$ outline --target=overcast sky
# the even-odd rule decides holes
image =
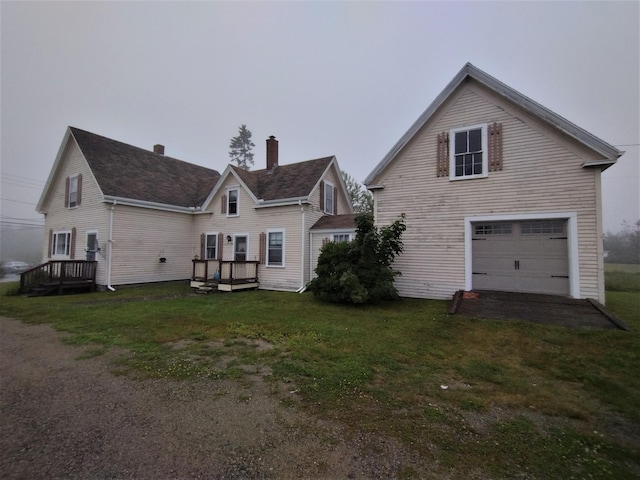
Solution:
[[[223,171],[228,162],[229,142],[243,122],[254,135],[255,169],[264,168],[265,140],[270,134],[278,137],[281,164],[335,154],[342,169],[361,182],[467,61],[515,89],[627,153],[603,175],[604,231],[618,231],[623,221],[634,222],[640,217],[639,147],[640,139],[640,14],[638,2],[378,2],[290,3],[192,2],[1,2],[1,218],[3,226],[15,219],[40,219],[34,210],[68,124],[146,149],[163,143],[167,155]]]

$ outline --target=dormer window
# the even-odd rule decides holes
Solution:
[[[487,125],[477,125],[475,126],[451,130],[450,135],[450,180],[486,177],[488,173],[487,158],[488,160],[487,143]]]

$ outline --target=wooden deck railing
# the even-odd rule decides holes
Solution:
[[[20,292],[25,293],[34,288],[44,285],[57,288],[60,294],[65,287],[69,287],[81,285],[89,285],[91,290],[95,290],[95,285],[97,265],[97,261],[63,260],[65,261],[53,261],[43,264],[21,273],[20,280]]]
[[[220,284],[228,284],[253,283],[258,281],[258,261],[230,261],[208,260],[193,260],[193,265],[192,280],[199,281],[208,282],[217,280]],[[218,272],[218,278],[216,278],[216,272]]]

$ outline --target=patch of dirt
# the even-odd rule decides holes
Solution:
[[[239,380],[137,380],[112,374],[106,356],[80,359],[85,348],[63,344],[61,334],[46,325],[27,325],[15,320],[0,317],[0,477],[10,479],[34,479],[67,478],[71,479],[262,478],[292,479],[296,478],[395,478],[406,472],[427,472],[436,465],[414,454],[392,439],[349,430],[337,423],[305,414],[292,407],[296,401],[281,402],[284,397],[295,398],[295,386],[264,381],[265,369]],[[270,347],[259,343],[254,346],[260,349]]]

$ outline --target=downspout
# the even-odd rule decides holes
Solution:
[[[108,262],[107,263],[107,288],[114,293],[115,289],[111,285],[112,256],[113,244],[113,219],[116,202],[114,199],[110,209],[109,226],[109,231],[107,249]]]
[[[305,245],[305,216],[304,207],[301,200],[299,200],[299,204],[301,213],[301,270],[301,287],[297,291],[297,293],[301,293],[305,291],[306,287],[304,280],[305,262],[304,263]]]

